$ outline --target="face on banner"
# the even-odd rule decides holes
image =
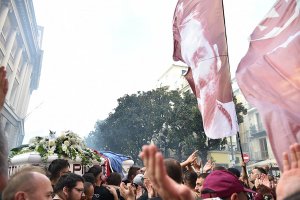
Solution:
[[[222,1],[215,0],[207,1],[188,1],[180,0],[177,5],[174,16],[173,32],[174,34],[174,60],[181,60],[191,67],[187,75],[187,79],[193,91],[197,98],[199,108],[201,112],[203,120],[205,132],[208,137],[216,139],[236,134],[238,130],[235,108],[232,97],[232,93],[226,43]]]

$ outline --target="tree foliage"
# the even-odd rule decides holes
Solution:
[[[182,160],[182,156],[185,157],[195,150],[199,150],[200,155],[202,159],[206,160],[207,151],[212,150],[221,150],[226,143],[226,139],[208,139],[204,133],[201,115],[197,106],[197,101],[194,95],[189,92],[181,93],[177,90],[169,91],[167,87],[164,87],[153,90],[124,96],[118,99],[118,105],[114,110],[105,120],[96,122],[94,131],[92,131],[86,139],[87,144],[93,148],[100,150],[109,150],[114,152],[132,156],[137,161],[139,152],[144,144],[148,144],[152,141],[159,147],[166,156],[174,155],[178,160]]]

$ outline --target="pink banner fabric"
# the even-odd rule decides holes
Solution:
[[[263,123],[269,137],[273,152],[280,167],[282,167],[282,152],[287,151],[290,145],[296,142],[300,142],[300,51],[300,0],[279,0],[269,12],[266,17],[255,29],[250,38],[250,46],[248,52],[239,64],[236,74],[238,84],[247,100],[249,102],[257,108],[262,118]]]
[[[235,135],[238,130],[237,118],[234,104],[232,98],[232,91],[230,77],[227,48],[224,23],[222,0],[179,0],[175,10],[173,24],[174,48],[173,59],[176,61],[181,60],[189,66],[190,70],[187,74],[187,79],[193,91],[197,98],[199,108],[202,114],[204,129],[207,136],[214,139],[221,138],[228,136]]]

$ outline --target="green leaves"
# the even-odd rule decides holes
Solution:
[[[199,150],[200,154],[206,161],[207,151],[217,149],[222,149],[226,143],[226,140],[209,140],[204,133],[201,115],[198,108],[197,101],[194,95],[189,92],[182,93],[176,90],[169,91],[167,87],[164,87],[144,92],[139,91],[135,94],[129,95],[127,94],[118,99],[118,105],[110,115],[105,120],[96,122],[94,131],[92,131],[86,139],[87,145],[98,150],[109,150],[114,152],[132,156],[134,160],[138,161],[138,155],[143,145],[153,142],[161,149],[165,155],[171,154],[179,160],[189,155],[195,150]]]

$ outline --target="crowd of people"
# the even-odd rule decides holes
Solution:
[[[133,166],[130,168],[126,178],[122,180],[121,174],[113,172],[107,178],[100,165],[93,165],[87,172],[82,175],[75,174],[70,172],[70,165],[68,160],[60,159],[53,160],[46,170],[36,166],[26,166],[10,177],[8,177],[8,153],[6,137],[2,129],[0,129],[0,192],[3,200],[42,200],[51,199],[74,200],[141,200],[154,199],[175,200],[214,199],[270,199],[287,200],[300,199],[300,144],[291,145],[287,152],[283,152],[283,167],[280,179],[277,183],[273,178],[269,176],[267,168],[259,167],[254,168],[248,177],[245,168],[241,171],[235,168],[226,168],[222,166],[216,166],[209,160],[203,167],[197,160],[197,151],[190,155],[183,163],[171,158],[164,159],[158,148],[154,145],[149,145],[143,146],[140,155],[144,165],[143,167]],[[4,108],[3,107],[8,87],[5,68],[1,66],[0,71],[0,109]]]
[[[162,199],[167,200],[221,199],[254,199],[258,200],[275,199],[286,199],[288,200],[300,198],[300,144],[291,145],[290,152],[290,159],[286,153],[283,154],[284,168],[278,183],[272,183],[272,179],[270,179],[266,168],[258,167],[254,168],[248,178],[244,171],[240,172],[237,168],[226,168],[222,166],[216,166],[210,160],[203,166],[197,162],[197,156],[195,152],[189,156],[187,160],[181,163],[174,159],[170,158],[164,159],[162,155],[155,145],[150,145],[144,146],[140,155],[144,165],[143,167],[133,166],[129,169],[127,176],[122,180],[121,174],[114,172],[107,177],[102,170],[102,166],[98,165],[93,165],[83,176],[70,172],[70,165],[68,160],[60,159],[53,160],[45,170],[37,166],[26,166],[10,177],[2,192],[2,200],[36,199],[43,200],[49,199],[64,200],[156,200]]]

